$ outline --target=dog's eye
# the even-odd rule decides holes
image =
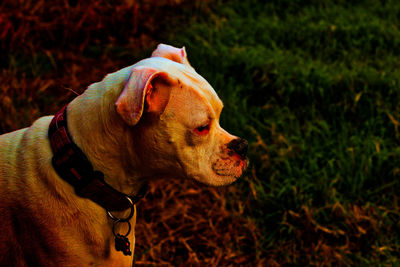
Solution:
[[[207,124],[202,126],[201,126],[195,129],[195,132],[200,135],[205,135],[209,132],[210,126],[211,125]]]

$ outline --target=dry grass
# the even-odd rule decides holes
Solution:
[[[167,23],[169,11],[179,7],[181,1],[114,1],[111,5],[109,1],[68,1],[64,0],[50,1],[14,1],[8,0],[0,2],[0,82],[2,86],[0,90],[1,97],[0,102],[0,133],[14,130],[31,124],[39,115],[52,114],[58,109],[61,103],[66,103],[78,94],[84,91],[88,85],[102,79],[106,74],[132,64],[144,55],[143,50],[153,49],[158,43],[157,32],[162,31],[166,25],[157,21],[159,19]],[[76,2],[76,5],[68,4]]]
[[[368,264],[376,264],[386,261],[391,257],[389,255],[400,248],[394,242],[389,246],[381,244],[388,241],[382,240],[383,236],[387,235],[396,230],[397,226],[393,225],[385,224],[388,220],[387,216],[398,216],[400,210],[398,205],[391,209],[382,206],[378,207],[374,207],[368,204],[360,205],[355,204],[342,206],[339,202],[334,205],[323,207],[319,209],[315,209],[303,206],[300,213],[289,211],[284,213],[283,223],[291,233],[294,239],[287,241],[279,242],[278,246],[280,249],[284,248],[289,252],[285,255],[280,251],[269,251],[273,259],[283,263],[302,263],[314,266],[349,266],[360,260],[363,253],[368,252],[370,260]],[[322,213],[326,213],[325,220],[320,217]]]
[[[259,233],[254,222],[244,215],[247,201],[229,201],[229,199],[238,199],[239,190],[234,186],[219,188],[211,188],[189,181],[170,180],[172,181],[161,181],[151,186],[148,195],[138,206],[138,216],[136,230],[136,248],[135,253],[136,265],[141,266],[234,266],[261,266],[260,249],[258,241]],[[227,206],[233,206],[228,211]]]
[[[207,6],[207,12],[199,10],[203,4],[211,1],[148,0],[138,1],[80,1],[66,0],[44,1],[3,0],[0,4],[0,133],[28,126],[41,115],[52,114],[106,74],[131,64],[148,55],[168,29],[169,21],[174,20],[181,35],[173,33],[177,40],[191,48],[190,59],[198,64],[198,69],[220,92],[227,104],[223,115],[239,130],[247,126],[257,131],[244,131],[252,141],[252,171],[235,185],[223,188],[210,188],[187,181],[162,181],[151,185],[147,197],[138,204],[135,257],[137,266],[342,266],[359,265],[389,266],[398,264],[400,213],[396,193],[398,186],[398,104],[397,46],[399,38],[396,5],[392,7],[359,3],[354,10],[343,4],[322,5],[312,2],[299,6],[297,1],[218,1]],[[245,109],[241,109],[241,96],[249,96]],[[189,17],[196,21],[191,27],[183,24]],[[374,56],[376,45],[381,54]]]
[[[158,42],[157,33],[164,30],[165,24],[158,21],[168,21],[169,10],[179,8],[187,4],[180,1],[117,1],[112,4],[107,1],[75,1],[76,5],[71,5],[74,1],[15,1],[7,0],[0,3],[0,81],[2,85],[0,91],[0,134],[28,126],[36,119],[44,115],[53,114],[62,106],[84,91],[88,85],[102,79],[106,74],[132,64],[155,47]],[[254,223],[244,215],[245,202],[227,201],[227,197],[237,198],[240,193],[236,187],[218,188],[209,188],[192,182],[170,181],[162,181],[150,186],[147,196],[138,206],[138,217],[136,231],[136,246],[135,257],[137,266],[226,266],[253,265],[260,260],[258,237],[259,233]]]

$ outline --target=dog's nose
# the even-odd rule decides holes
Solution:
[[[248,144],[247,140],[241,138],[237,138],[228,143],[227,147],[238,154],[240,157],[245,158],[247,153],[248,145]]]

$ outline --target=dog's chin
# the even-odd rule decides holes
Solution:
[[[231,183],[241,177],[247,167],[248,163],[248,159],[236,159],[228,158],[226,159],[219,159],[216,161],[211,165],[211,169],[215,177],[215,180],[220,181],[227,181],[222,184],[227,184]]]
[[[239,177],[233,176],[224,176],[218,175],[214,173],[211,173],[211,174],[204,178],[193,177],[195,178],[192,178],[197,182],[204,185],[217,187],[224,186],[231,184],[236,181]]]
[[[201,168],[202,172],[198,173],[198,169],[187,176],[200,183],[210,186],[225,186],[231,184],[239,179],[244,173],[248,165],[248,159],[233,160],[229,158],[219,158],[207,167]]]
[[[213,164],[209,170],[208,174],[201,177],[195,177],[195,180],[207,185],[212,186],[225,186],[231,184],[240,178],[243,174],[246,169],[248,164],[247,159],[235,164],[221,164]]]
[[[212,181],[215,183],[211,185],[214,186],[224,186],[229,185],[233,183],[241,177],[241,175],[238,175],[240,176],[234,174],[226,175],[220,175],[216,174],[216,178]]]

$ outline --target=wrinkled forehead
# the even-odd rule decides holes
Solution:
[[[206,80],[194,71],[189,71],[183,70],[177,78],[186,86],[190,88],[202,99],[206,99],[206,102],[210,104],[210,108],[213,109],[215,116],[219,117],[223,107],[222,101],[220,99],[213,88],[211,86]]]
[[[180,83],[193,89],[203,98],[205,98],[214,110],[218,117],[223,107],[223,103],[222,102],[215,91],[207,81],[193,69],[183,64],[178,63],[165,58],[157,57],[152,57],[141,61],[134,65],[135,67],[137,66],[150,67],[158,70],[163,71],[174,77],[178,79]]]

